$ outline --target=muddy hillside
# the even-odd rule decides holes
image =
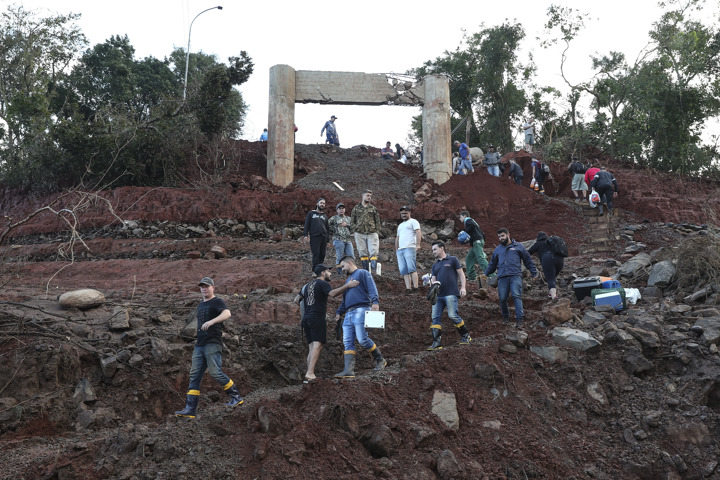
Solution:
[[[545,196],[530,189],[530,155],[523,151],[505,154],[504,163],[513,156],[526,173],[522,186],[480,170],[439,185],[425,179],[419,166],[380,159],[376,147],[337,149],[319,145],[296,145],[295,182],[281,189],[266,181],[265,144],[239,141],[226,148],[221,168],[203,158],[188,165],[184,177],[193,181],[176,188],[121,188],[99,192],[74,191],[52,197],[0,189],[0,285],[0,442],[3,479],[183,479],[206,478],[279,479],[720,479],[720,306],[720,202],[717,183],[643,171],[600,156],[620,185],[612,216],[601,216],[587,204],[574,202],[566,165],[552,163]],[[369,187],[382,220],[380,248],[381,276],[375,276],[386,327],[368,332],[388,361],[387,369],[374,373],[372,357],[359,346],[355,379],[334,379],[343,367],[343,345],[334,335],[336,298],[328,304],[328,339],[316,369],[318,380],[303,384],[308,351],[299,328],[299,307],[292,301],[301,286],[311,279],[309,246],[301,240],[304,217],[321,196],[331,208],[343,201],[349,213]],[[403,204],[421,224],[423,242],[417,253],[419,274],[428,273],[434,261],[429,243],[440,238],[463,265],[469,248],[455,239],[462,228],[457,213],[467,209],[487,235],[485,251],[489,257],[497,244],[496,230],[504,226],[516,240],[530,247],[540,230],[565,238],[571,252],[558,279],[558,301],[549,301],[547,284],[524,273],[525,326],[502,323],[496,288],[470,282],[458,309],[473,339],[465,346],[444,315],[443,350],[426,351],[432,340],[426,286],[408,296],[397,266],[394,239]],[[196,329],[195,310],[201,299],[198,281],[210,275],[233,317],[225,323],[223,367],[243,396],[244,404],[230,409],[223,389],[205,374],[196,419],[174,417],[184,406]],[[618,280],[630,295],[621,311],[574,295],[574,279],[600,275]],[[330,282],[336,288],[344,281],[334,272]],[[335,265],[332,247],[325,263]],[[90,297],[74,295],[90,288]]]

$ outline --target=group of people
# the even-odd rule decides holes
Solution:
[[[395,146],[396,149],[394,153],[390,141],[386,141],[386,146],[381,149],[381,158],[388,160],[397,159],[395,160],[399,161],[404,164],[408,163],[407,155],[403,147],[402,148],[398,142]]]
[[[378,210],[371,202],[372,198],[372,190],[363,191],[361,202],[353,208],[350,216],[346,216],[346,206],[341,202],[336,205],[336,215],[329,217],[326,211],[326,204],[325,199],[321,198],[316,202],[315,208],[306,214],[303,233],[304,242],[309,243],[312,256],[312,269],[325,262],[326,250],[327,245],[331,240],[336,253],[336,264],[337,272],[341,273],[341,259],[347,256],[354,257],[353,238],[357,247],[361,262],[362,268],[373,273],[377,273],[377,269],[379,246],[379,234],[381,225]]]
[[[453,153],[452,166],[453,174],[466,175],[474,172],[474,167],[472,162],[473,158],[469,148],[466,143],[456,140],[453,145],[459,150]],[[497,177],[501,177],[501,170],[503,167],[500,154],[496,151],[494,145],[490,145],[483,158],[483,164],[491,175]]]

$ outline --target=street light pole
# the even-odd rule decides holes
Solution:
[[[183,98],[183,102],[186,98],[186,94],[188,73],[189,62],[190,46],[190,42],[191,36],[192,26],[195,20],[202,14],[208,11],[216,9],[222,10],[223,6],[215,6],[217,7],[212,7],[202,11],[195,16],[190,25],[188,36],[188,42],[186,56],[185,74],[184,81]]]

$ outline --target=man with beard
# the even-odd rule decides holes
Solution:
[[[362,199],[361,203],[355,206],[351,213],[351,223],[355,238],[356,245],[360,256],[362,268],[372,273],[377,273],[377,261],[379,250],[379,233],[381,225],[379,214],[377,208],[370,203],[372,199],[372,190],[365,190],[362,195]]]
[[[326,314],[328,297],[336,297],[348,289],[355,287],[360,283],[354,280],[349,281],[342,286],[332,290],[329,282],[331,275],[331,268],[319,263],[314,268],[314,274],[318,277],[304,286],[294,301],[301,304],[302,316],[301,325],[307,341],[309,350],[307,360],[308,367],[305,376],[307,382],[316,380],[315,369],[321,350],[327,339],[327,329]]]
[[[498,270],[498,295],[504,324],[509,322],[508,297],[512,295],[515,308],[516,328],[520,328],[524,322],[524,315],[522,299],[522,263],[530,271],[533,279],[537,277],[537,270],[529,254],[523,245],[510,238],[509,231],[501,227],[497,232],[500,243],[494,250],[491,261],[484,273],[488,276]]]
[[[323,263],[325,259],[327,244],[329,240],[328,216],[324,213],[325,205],[325,200],[321,197],[317,202],[315,209],[308,212],[305,221],[303,235],[305,241],[310,243],[310,247],[312,254],[312,268],[314,269],[316,265]]]

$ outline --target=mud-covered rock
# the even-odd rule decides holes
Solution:
[[[106,301],[104,294],[94,289],[81,289],[64,293],[59,298],[59,303],[62,307],[67,309],[72,308],[76,308],[83,310],[94,308],[103,305]]]

